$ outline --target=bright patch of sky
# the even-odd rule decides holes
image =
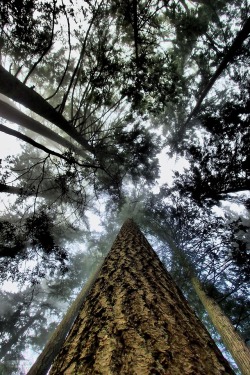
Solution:
[[[228,213],[232,219],[233,220],[237,219],[240,216],[247,219],[249,218],[249,212],[245,206],[245,205],[239,203],[235,203],[228,201],[221,201],[221,203],[222,209]],[[247,192],[243,193],[246,197],[250,198],[250,193],[246,191]],[[239,196],[239,194],[234,194],[234,198],[235,197]],[[242,196],[242,192],[240,195]]]
[[[189,163],[186,159],[177,157],[175,156],[171,158],[169,157],[167,153],[168,149],[164,149],[159,153],[158,157],[160,166],[160,175],[159,179],[157,179],[158,186],[156,186],[152,189],[154,193],[158,193],[160,188],[163,184],[167,184],[170,186],[172,185],[174,177],[174,171],[178,171],[179,173],[183,173],[184,169],[189,167]]]
[[[20,143],[15,139],[9,135],[5,134],[1,132],[0,137],[0,158],[2,159],[9,155],[17,154],[21,150]]]
[[[4,292],[9,292],[16,293],[20,291],[20,286],[18,286],[18,283],[15,283],[9,280],[5,280],[2,284],[1,289]]]
[[[102,231],[103,229],[101,225],[101,221],[99,216],[90,212],[87,212],[86,216],[87,216],[89,223],[91,229],[98,232]]]

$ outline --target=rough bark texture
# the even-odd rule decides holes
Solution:
[[[225,314],[222,311],[219,305],[211,298],[205,293],[200,283],[197,278],[193,277],[192,279],[192,283],[196,292],[204,306],[213,324],[220,335],[224,344],[227,348],[231,354],[238,366],[243,375],[250,375],[250,351],[247,347],[242,339],[239,335],[235,330],[232,324]]]
[[[112,247],[103,265],[99,275],[76,320],[51,370],[50,375],[69,374],[101,374],[105,375],[120,374],[132,374],[136,375],[159,374],[171,375],[198,374],[210,375],[219,374],[233,374],[233,372],[198,319],[193,312],[141,232],[132,220],[127,220],[123,226]]]
[[[58,326],[46,344],[43,350],[35,362],[30,369],[27,375],[46,375],[53,361],[59,352],[70,329],[77,315],[91,288],[99,273],[101,265],[99,265],[95,271],[89,279],[84,285],[81,291],[77,297],[68,310],[63,319]]]

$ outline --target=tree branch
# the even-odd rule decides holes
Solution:
[[[250,16],[245,23],[243,27],[239,32],[233,42],[231,46],[222,60],[215,72],[202,92],[195,106],[189,115],[186,121],[183,126],[183,128],[185,128],[192,118],[199,110],[204,99],[207,95],[213,85],[221,74],[226,68],[228,64],[232,62],[234,57],[236,56],[237,52],[249,35],[250,33]]]
[[[70,142],[42,124],[34,119],[28,116],[15,107],[9,104],[0,98],[0,116],[9,121],[17,124],[38,134],[49,139],[66,148],[71,150],[80,155],[84,157],[85,153],[80,149],[76,147]]]
[[[52,26],[52,30],[50,40],[48,45],[45,49],[42,54],[34,64],[25,78],[23,82],[25,84],[30,76],[33,72],[37,66],[42,60],[44,56],[48,53],[52,46],[52,45],[54,34],[55,16],[55,12],[56,0],[53,1],[54,5],[53,16]]]
[[[80,135],[76,129],[59,113],[40,95],[30,88],[26,86],[19,80],[8,72],[7,70],[0,66],[0,92],[4,95],[18,102],[41,116],[54,124],[64,131],[67,134],[84,147],[85,149],[93,154],[94,152],[93,148],[89,145],[86,139]]]
[[[50,155],[53,155],[60,158],[65,160],[66,161],[70,164],[74,164],[74,163],[84,167],[91,168],[95,168],[95,169],[99,168],[99,166],[94,164],[85,163],[81,163],[72,158],[72,159],[69,158],[46,147],[35,141],[31,138],[15,130],[9,128],[1,124],[0,125],[0,131],[20,139],[28,143],[37,148],[42,150]]]

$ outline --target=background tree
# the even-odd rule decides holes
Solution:
[[[8,278],[30,281],[47,279],[60,262],[71,271],[74,248],[78,246],[74,238],[94,244],[103,236],[92,233],[94,219],[109,231],[112,224],[116,228],[117,211],[125,218],[134,210],[141,212],[140,219],[148,229],[147,222],[152,223],[158,243],[157,249],[180,280],[185,278],[185,268],[177,257],[172,257],[168,247],[160,241],[160,230],[167,217],[172,236],[190,260],[195,261],[200,280],[224,306],[237,327],[247,340],[247,283],[249,279],[248,228],[247,216],[249,183],[247,128],[249,112],[248,74],[249,58],[249,7],[247,1],[159,1],[102,1],[64,4],[55,0],[51,3],[24,1],[21,9],[15,0],[0,5],[1,24],[0,111],[3,120],[0,128],[2,137],[17,137],[21,144],[19,154],[7,159],[2,156],[0,188],[2,201],[1,212],[4,227],[2,251],[16,250],[15,257],[1,257],[5,265],[5,285]],[[188,159],[190,168],[183,173],[175,174],[173,185],[163,188],[160,194],[156,193],[159,170],[158,159],[168,152],[178,160]],[[238,215],[233,210],[233,203],[245,204],[244,215]],[[8,228],[13,228],[17,236],[10,242]],[[161,165],[161,178],[167,172],[167,166]],[[188,287],[185,293],[191,295],[190,283],[182,282]],[[23,276],[16,270],[21,261]],[[23,271],[25,263],[30,265],[30,272]],[[50,248],[43,238],[46,234]]]

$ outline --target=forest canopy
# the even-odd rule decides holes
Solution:
[[[247,344],[250,339],[249,314],[250,241],[249,230],[250,191],[249,128],[250,98],[249,68],[250,58],[250,6],[248,0],[127,0],[63,1],[22,0],[0,1],[0,142],[15,145],[15,152],[1,153],[0,196],[0,263],[3,306],[0,311],[1,370],[4,374],[25,372],[29,366],[23,354],[27,348],[40,352],[57,320],[87,278],[108,252],[116,232],[127,217],[133,217],[146,235],[150,237],[158,254],[199,314],[203,314],[192,290],[190,275],[196,274],[208,294],[218,302]],[[168,167],[174,164],[183,166],[178,169]]]

